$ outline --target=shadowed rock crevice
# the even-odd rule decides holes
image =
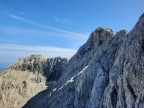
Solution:
[[[122,93],[122,97],[124,105],[124,108],[127,108],[126,102],[126,98],[124,90]]]
[[[118,95],[117,91],[115,87],[113,87],[113,90],[111,94],[111,100],[113,108],[116,108],[117,104],[117,101]]]
[[[144,37],[141,42],[142,42],[141,48],[143,52],[144,50]]]
[[[129,83],[127,86],[129,90],[135,101],[136,101],[137,97],[131,85]]]

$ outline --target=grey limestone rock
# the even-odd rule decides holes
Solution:
[[[31,108],[144,108],[144,14],[142,14],[138,21],[132,30],[129,32],[125,30],[121,30],[114,35],[111,29],[99,27],[93,32],[91,34],[88,40],[77,52],[69,61],[60,57],[48,59],[40,55],[33,55],[25,58],[21,58],[18,62],[5,71],[4,73],[0,74],[0,107],[4,107],[8,108],[12,106],[16,108],[18,107]],[[47,86],[45,85],[47,82]]]
[[[114,36],[111,29],[105,28],[99,28],[94,31],[90,36],[88,40],[69,61],[63,75],[61,77],[53,86],[45,92],[45,95],[41,96],[42,94],[37,95],[24,106],[24,108],[144,108],[144,13],[138,21],[134,28],[129,32],[125,30],[118,32]]]
[[[23,71],[26,71],[33,72],[33,73],[38,75],[39,74],[40,74],[46,77],[47,81],[57,81],[61,76],[67,64],[68,60],[65,58],[58,57],[52,58],[47,58],[43,56],[39,55],[31,55],[31,56],[23,58],[20,58],[18,62],[12,66],[8,68],[11,69]]]
[[[48,88],[50,89],[50,85],[52,85],[60,78],[64,71],[68,61],[66,58],[57,57],[55,58],[47,58],[43,56],[39,55],[31,55],[31,56],[23,58],[20,58],[18,62],[10,67],[5,71],[0,74],[0,108],[21,108],[24,104],[38,93]]]

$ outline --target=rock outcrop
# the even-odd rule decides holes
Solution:
[[[63,75],[60,78],[55,84],[43,92],[38,94],[29,101],[23,108],[144,108],[144,13],[138,21],[134,28],[129,32],[125,30],[116,33],[114,37],[112,30],[107,28],[103,28],[101,27],[95,30],[90,36],[88,40],[69,61]]]
[[[47,81],[57,81],[63,73],[64,70],[68,61],[66,58],[57,57],[53,58],[47,58],[43,56],[39,55],[31,55],[31,56],[24,58],[20,58],[18,62],[19,63],[17,63],[9,68],[11,69],[23,71],[26,71],[33,72],[33,73],[38,75],[40,74],[46,77]]]
[[[4,72],[0,74],[0,108],[19,108],[23,106],[26,102],[38,93],[50,87],[48,86],[53,84],[50,83],[53,83],[59,79],[63,73],[68,61],[67,59],[58,57],[54,58],[47,58],[43,56],[39,55],[31,55],[31,56],[24,58],[19,59],[19,60],[17,63],[10,67]]]

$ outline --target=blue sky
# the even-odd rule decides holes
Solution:
[[[144,11],[144,0],[0,0],[0,63],[11,64],[17,61],[19,57],[24,57],[33,54],[41,54],[47,57],[53,57],[60,56],[70,58],[74,54],[75,54],[77,50],[81,45],[85,43],[88,38],[90,33],[99,27],[112,28],[115,34],[118,30],[127,29],[129,32],[137,21],[139,17]]]

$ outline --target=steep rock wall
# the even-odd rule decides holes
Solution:
[[[53,85],[53,87],[45,92],[46,94],[41,97],[39,101],[37,101],[41,94],[37,95],[24,106],[24,108],[83,108],[143,108],[144,102],[143,96],[144,90],[144,79],[143,75],[144,71],[144,13],[140,18],[135,26],[129,33],[125,30],[119,31],[114,37],[112,30],[107,28],[103,28],[101,27],[95,30],[90,36],[88,40],[69,61],[64,73],[57,83]]]

